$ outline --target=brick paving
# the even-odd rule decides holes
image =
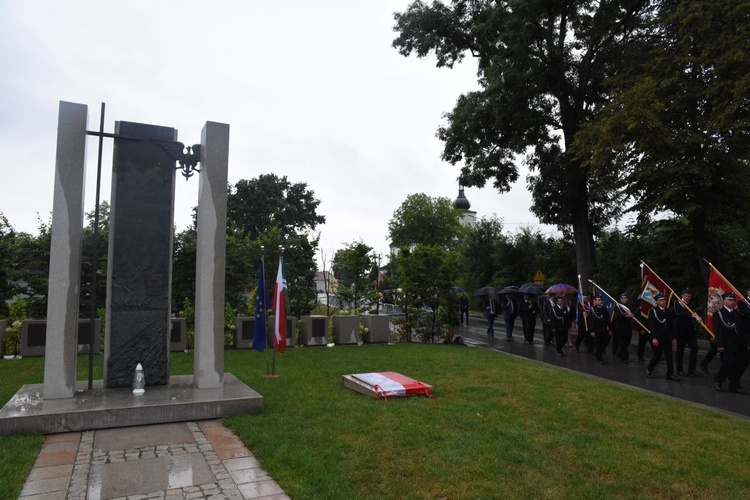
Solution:
[[[139,427],[139,431],[153,427],[153,446],[122,449],[94,449],[96,431],[76,432],[48,436],[21,493],[20,500],[34,500],[113,499],[117,500],[184,499],[288,499],[287,495],[260,466],[257,460],[241,441],[218,420],[185,423],[194,439],[186,443],[162,443],[164,437],[158,426]],[[161,489],[147,492],[150,484],[170,485]],[[139,493],[110,496],[124,488]]]

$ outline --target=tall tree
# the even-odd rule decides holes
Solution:
[[[454,208],[452,202],[447,198],[440,197],[434,198],[421,193],[409,195],[394,213],[392,218],[389,222],[389,234],[392,244],[400,248],[418,244],[437,246],[449,248],[453,247],[457,244],[459,236],[463,234],[465,230],[460,221],[460,211]]]
[[[644,22],[651,14],[652,2],[648,0],[599,1],[591,0],[512,0],[493,2],[478,0],[454,0],[448,5],[436,0],[430,6],[421,1],[413,2],[404,13],[395,14],[397,37],[392,44],[404,55],[416,54],[419,58],[434,53],[438,67],[452,67],[470,53],[477,58],[480,90],[461,95],[452,112],[446,114],[448,124],[438,129],[438,137],[445,142],[442,158],[454,164],[464,162],[460,177],[461,184],[482,187],[489,179],[500,192],[507,192],[518,177],[518,157],[525,154],[532,173],[528,180],[534,199],[532,210],[542,222],[573,229],[578,270],[583,276],[591,276],[595,266],[594,233],[618,209],[617,192],[602,184],[591,190],[592,173],[567,152],[582,124],[592,119],[594,110],[608,96],[602,82],[621,67],[623,47],[640,34]]]
[[[369,273],[373,265],[372,248],[360,241],[347,244],[345,248],[337,251],[333,259],[332,268],[335,276],[338,280],[338,295],[348,303],[352,308],[357,309],[363,300],[376,300],[376,291],[372,284]]]
[[[575,150],[580,158],[593,167],[604,181],[625,186],[625,193],[634,201],[632,209],[645,217],[668,210],[688,223],[686,236],[692,243],[692,267],[697,274],[702,256],[723,261],[722,236],[726,233],[723,223],[729,218],[747,232],[750,227],[746,217],[727,217],[729,213],[744,214],[750,209],[750,55],[750,4],[745,0],[685,0],[662,2],[662,8],[648,36],[630,46],[628,70],[611,79],[612,99],[579,134]]]
[[[325,224],[325,217],[316,213],[320,202],[314,196],[314,192],[308,189],[306,183],[291,183],[286,176],[279,177],[274,174],[262,174],[256,179],[238,181],[235,186],[229,188],[227,204],[228,227],[229,231],[239,231],[242,237],[249,236],[254,239],[273,228],[278,228],[283,233],[314,231],[318,224]]]

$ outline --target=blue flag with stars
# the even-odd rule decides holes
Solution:
[[[599,286],[595,285],[594,288],[594,297],[601,297],[603,301],[603,306],[608,310],[609,314],[610,321],[612,321],[614,314],[614,310],[616,306],[615,302],[610,297],[607,293],[602,290]]]
[[[256,297],[256,305],[254,321],[254,326],[252,348],[262,352],[266,347],[266,297],[263,260],[261,260]]]

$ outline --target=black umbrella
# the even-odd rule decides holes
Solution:
[[[506,286],[496,293],[498,293],[498,295],[513,294],[517,294],[521,292],[520,291],[518,287],[514,286]]]
[[[475,294],[477,296],[489,296],[496,295],[498,290],[494,287],[490,286],[485,286],[476,291]]]
[[[545,293],[545,289],[539,285],[535,283],[526,283],[519,288],[519,292],[527,294],[537,295],[541,295]]]

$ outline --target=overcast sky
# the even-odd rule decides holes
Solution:
[[[440,161],[442,143],[434,136],[444,113],[451,110],[459,94],[476,89],[476,68],[471,58],[452,70],[435,68],[433,59],[405,58],[392,48],[394,12],[406,10],[408,0],[166,1],[118,1],[0,0],[0,93],[3,101],[0,116],[0,209],[16,230],[36,233],[38,214],[46,221],[52,209],[56,134],[59,100],[89,105],[88,130],[98,130],[101,102],[106,103],[105,130],[113,133],[115,121],[129,121],[174,127],[185,144],[198,143],[206,120],[230,124],[229,183],[271,172],[295,182],[305,182],[321,202],[319,212],[328,220],[320,229],[322,249],[331,253],[350,241],[361,240],[383,254],[388,252],[387,225],[394,212],[409,194],[421,192],[431,196],[457,197],[459,167]],[[479,216],[499,215],[511,232],[524,224],[549,232],[528,210],[530,203],[524,174],[510,194],[499,195],[492,187],[466,189],[466,195]],[[197,204],[198,179],[177,178],[175,221],[178,231],[189,225],[191,208]],[[94,207],[97,139],[88,138],[86,211]],[[111,140],[104,140],[102,199],[110,199]]]

